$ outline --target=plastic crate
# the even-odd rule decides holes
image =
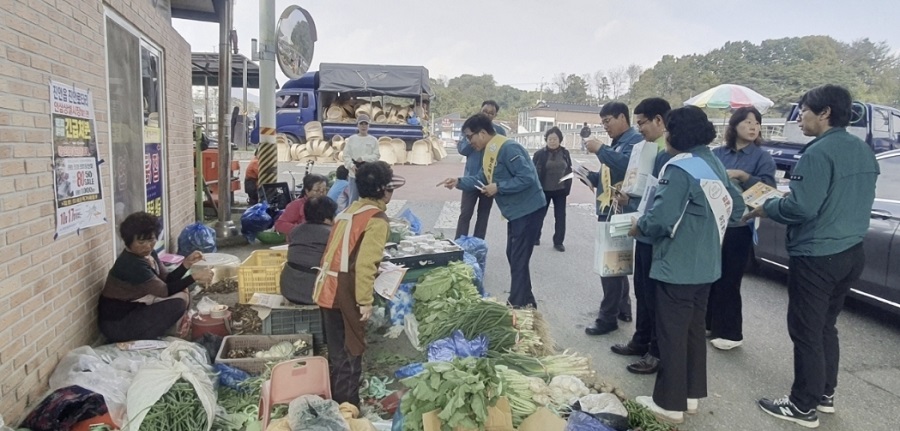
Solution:
[[[262,334],[277,335],[305,333],[311,334],[316,345],[324,345],[325,341],[324,325],[322,313],[318,306],[306,305],[283,309],[273,309],[267,318],[263,320]]]
[[[248,304],[254,293],[280,294],[280,275],[287,256],[287,250],[255,250],[240,266],[238,272],[238,301],[242,304]]]
[[[304,334],[276,335],[234,335],[225,337],[217,354],[215,362],[231,366],[242,370],[254,375],[262,374],[266,369],[267,362],[274,360],[271,358],[252,358],[230,359],[225,358],[228,352],[234,349],[251,348],[262,350],[266,350],[283,341],[294,342],[298,340],[304,340],[309,347],[307,355],[312,355],[314,343],[313,337],[309,334]],[[275,361],[287,360],[292,358],[284,358]]]

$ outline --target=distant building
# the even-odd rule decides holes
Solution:
[[[582,104],[540,101],[533,107],[520,110],[518,114],[518,133],[527,133],[542,132],[554,126],[558,127],[563,131],[569,131],[580,130],[586,122],[592,129],[601,126],[599,114],[600,106]]]
[[[446,142],[455,142],[459,140],[462,135],[461,128],[466,119],[459,113],[452,113],[445,116],[436,118],[433,123],[434,130],[433,133],[440,139]]]

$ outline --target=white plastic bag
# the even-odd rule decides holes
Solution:
[[[420,344],[418,339],[419,335],[418,324],[417,320],[414,314],[410,313],[405,316],[404,321],[404,326],[405,332],[407,336],[413,347],[422,352],[424,349]]]
[[[212,379],[213,371],[205,354],[196,348],[194,344],[182,341],[175,341],[160,354],[160,359],[146,365],[137,373],[128,389],[126,399],[127,403],[128,423],[126,430],[138,430],[151,407],[167,392],[176,381],[182,378],[192,385],[207,414],[207,424],[206,431],[211,429],[215,414],[216,404],[216,395]]]
[[[659,148],[654,142],[643,141],[634,145],[628,163],[625,176],[621,187],[621,191],[631,196],[641,197],[646,187],[647,181],[652,173]]]
[[[126,393],[132,380],[140,368],[150,361],[154,360],[154,352],[157,356],[159,351],[124,352],[100,347],[96,350],[89,346],[82,346],[68,352],[60,361],[49,379],[49,389],[53,391],[69,386],[76,385],[99,394],[103,396],[112,420],[118,425],[122,426],[125,422]]]
[[[610,277],[630,275],[633,271],[634,245],[634,238],[626,236],[618,237],[611,236],[608,222],[599,222],[595,242],[595,254],[594,259],[593,272],[603,277]]]
[[[1,414],[0,416],[0,431],[14,431],[13,429],[5,425],[4,419],[3,418]]]

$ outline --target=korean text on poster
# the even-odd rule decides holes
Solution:
[[[97,143],[95,133],[94,113],[89,91],[51,81],[50,86],[51,120],[53,132],[53,165],[55,179],[54,183],[56,211],[56,236],[77,232],[81,229],[105,223],[105,206],[102,195],[98,165]]]

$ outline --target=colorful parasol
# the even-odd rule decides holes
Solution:
[[[742,107],[753,106],[763,114],[774,105],[773,101],[765,97],[749,88],[740,85],[732,84],[722,84],[701,93],[685,101],[683,105],[691,105],[703,108],[722,109],[736,109]]]

